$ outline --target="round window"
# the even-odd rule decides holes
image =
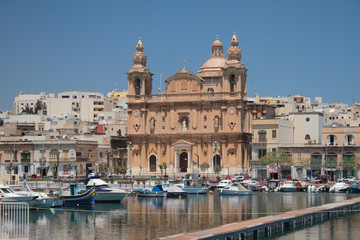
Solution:
[[[310,118],[306,118],[306,121],[309,122],[310,120]]]

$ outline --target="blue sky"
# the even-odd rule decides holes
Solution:
[[[133,64],[132,59],[140,35],[148,58],[147,65],[154,75],[153,86],[155,92],[160,86],[160,74],[162,79],[161,88],[165,87],[164,80],[182,68],[182,61],[186,60],[186,68],[195,73],[210,56],[212,43],[218,34],[224,45],[224,53],[229,48],[233,31],[236,31],[240,47],[243,53],[242,61],[249,70],[247,82],[248,96],[253,96],[255,86],[260,96],[283,96],[300,94],[309,97],[321,96],[326,103],[341,102],[350,104],[354,101],[360,102],[360,0],[337,1],[293,1],[289,0],[279,1],[258,0],[240,1],[97,1],[89,0],[37,1],[22,1],[0,0],[0,106],[1,110],[11,109],[13,100],[20,92],[31,93],[57,93],[65,91],[88,91],[105,93],[114,90],[116,82],[119,90],[127,89],[127,73]]]

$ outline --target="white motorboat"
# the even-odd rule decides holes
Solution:
[[[35,206],[36,202],[32,200],[34,200],[38,198],[38,196],[24,195],[17,194],[10,186],[6,185],[0,184],[0,201],[5,202],[27,202],[30,208]]]
[[[221,180],[216,186],[216,188],[221,188],[230,187],[232,185],[232,181],[230,180]]]
[[[255,181],[255,180],[248,179],[246,180],[241,181],[241,184],[243,184],[243,186],[249,190],[254,191],[260,191],[261,187],[262,187],[259,182]]]
[[[16,186],[12,188],[16,194],[18,194],[24,196],[34,196],[37,198],[31,201],[34,201],[33,207],[36,208],[49,208],[53,206],[53,204],[57,198],[55,197],[50,197],[44,192],[36,192],[31,190],[27,184],[24,186]]]
[[[128,195],[128,192],[124,190],[120,189],[116,189],[109,186],[109,184],[102,180],[98,178],[91,178],[86,185],[87,190],[88,189],[94,186],[95,186],[96,195],[95,196],[95,201],[98,202],[118,202]]]
[[[224,188],[220,188],[216,189],[219,195],[251,195],[252,193],[252,191],[245,188],[242,184],[238,183],[233,183],[232,185]]]
[[[170,186],[166,184],[163,184],[163,188],[167,193],[167,197],[179,197],[177,198],[187,197],[187,193],[188,194],[184,189],[179,186],[176,185]]]
[[[330,187],[329,192],[336,193],[346,193],[348,190],[349,185],[344,182],[337,182],[332,186]]]
[[[290,180],[286,180],[288,181],[285,181],[283,185],[281,185],[279,191],[284,192],[295,192],[297,189],[294,182]]]

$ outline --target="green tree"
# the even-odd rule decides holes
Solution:
[[[35,109],[34,110],[37,115],[38,111],[42,109],[43,107],[42,102],[39,100],[38,100],[35,106]]]
[[[265,166],[269,166],[269,167],[274,169],[278,171],[279,177],[281,180],[282,178],[282,174],[281,172],[282,166],[291,166],[293,163],[293,161],[290,156],[289,153],[282,149],[281,149],[277,151],[273,151],[268,153],[260,159],[260,161],[261,165]]]
[[[125,179],[125,176],[128,169],[126,166],[123,166],[120,171],[120,175],[121,173],[123,175],[123,179]]]
[[[223,167],[222,165],[218,165],[218,163],[215,167],[215,173],[219,173],[218,174],[222,171]]]
[[[0,119],[0,126],[3,126],[4,122],[4,120],[2,119]]]
[[[360,169],[360,158],[355,156],[353,156],[349,159],[346,160],[348,161],[343,161],[342,166],[343,164],[343,170],[350,171],[358,172]],[[345,176],[343,177],[348,177],[346,176]]]
[[[200,166],[200,168],[203,173],[208,170],[209,166],[210,167],[208,163],[202,163]]]
[[[161,179],[163,175],[163,171],[164,167],[163,164],[159,164],[158,167],[160,168],[161,174]]]

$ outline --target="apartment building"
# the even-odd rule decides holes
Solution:
[[[73,116],[83,121],[93,122],[98,120],[104,118],[104,112],[111,111],[112,107],[112,101],[105,98],[103,94],[99,93],[91,92],[80,92],[77,91],[73,92],[67,92],[59,93],[57,98],[49,99],[46,100],[47,110],[47,115],[50,117],[68,117]]]

